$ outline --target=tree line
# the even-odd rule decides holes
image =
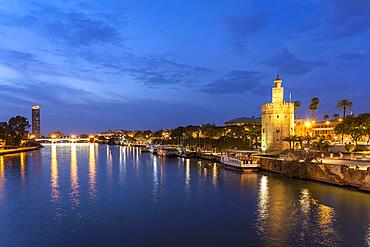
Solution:
[[[206,124],[199,126],[192,125],[186,126],[182,126],[167,130],[149,131],[151,130],[142,131],[138,131],[132,136],[126,136],[126,140],[133,143],[142,140],[150,140],[152,144],[167,145],[177,145],[194,149],[198,148],[207,149],[211,149],[215,148],[220,149],[249,149],[258,148],[261,132],[261,128],[259,125],[247,124],[240,126],[218,126],[211,124]]]

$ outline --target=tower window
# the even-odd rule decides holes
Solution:
[[[279,115],[277,115],[277,118],[279,118]]]

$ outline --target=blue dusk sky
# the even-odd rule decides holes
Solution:
[[[270,100],[273,81],[277,73],[281,75],[287,99],[290,91],[294,99],[303,102],[299,114],[302,118],[309,115],[307,109],[310,98],[320,97],[319,115],[338,113],[335,106],[338,99],[348,98],[353,101],[355,113],[370,110],[370,0],[253,0],[177,0],[160,1],[120,0],[90,1],[66,0],[62,1],[0,0],[0,120],[5,121],[11,116],[19,114],[30,118],[32,104],[40,104],[41,108],[43,134],[58,129],[67,133],[87,133],[103,131],[107,129],[158,129],[193,124],[211,123],[220,124],[231,118],[245,116],[259,116],[261,104]]]

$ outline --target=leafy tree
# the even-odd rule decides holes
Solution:
[[[339,101],[338,101],[336,106],[338,109],[342,109],[343,111],[343,120],[346,116],[346,110],[351,109],[352,109],[353,105],[352,101],[351,101],[348,99],[343,99]]]
[[[338,120],[340,116],[338,115],[340,114],[335,113],[334,115],[333,113],[333,118],[336,120]]]
[[[316,142],[315,144],[316,150],[324,151],[328,151],[328,150],[330,146],[330,145],[329,141],[324,138],[326,137],[321,136]]]
[[[349,115],[339,124],[335,127],[335,132],[342,135],[347,134],[345,135],[350,135],[355,142],[356,147],[358,143],[358,141],[361,137],[366,135],[368,134],[361,121],[360,117],[357,117],[353,115]]]
[[[28,132],[27,130],[30,126],[28,121],[27,118],[21,116],[17,116],[9,119],[8,122],[1,122],[0,125],[0,138],[4,140],[5,140],[6,145],[20,146],[22,139],[26,139]]]
[[[360,122],[363,129],[364,129],[364,133],[367,133],[367,144],[369,144],[370,140],[370,113],[365,113],[358,115],[359,121]]]
[[[329,120],[330,118],[331,117],[327,114],[325,115],[324,116],[324,120]]]
[[[248,132],[247,133],[248,137],[250,137],[252,141],[252,147],[258,148],[258,144],[259,140],[261,137],[261,126],[259,125],[250,125],[247,129]]]

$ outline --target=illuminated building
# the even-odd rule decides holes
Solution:
[[[272,89],[272,102],[262,105],[262,147],[261,145],[263,151],[275,151],[287,149],[289,148],[289,143],[284,141],[284,138],[289,136],[294,135],[294,103],[284,101],[284,89],[282,86],[282,81],[278,75],[274,82],[274,86]]]
[[[41,133],[40,118],[40,106],[36,105],[34,106],[32,106],[32,135],[36,137],[40,137]]]

